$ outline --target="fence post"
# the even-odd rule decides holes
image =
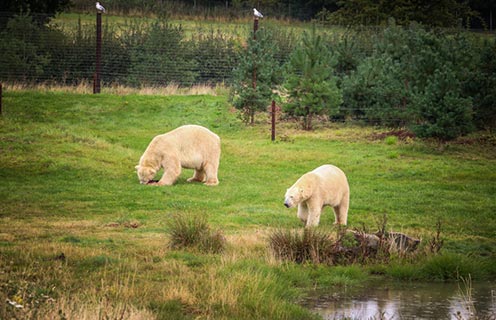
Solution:
[[[93,93],[95,93],[93,94],[100,93],[101,89],[101,48],[102,42],[101,23],[102,25],[101,16],[101,12],[97,12],[96,21],[96,68],[94,80]]]
[[[276,107],[275,102],[276,101],[272,100],[271,111],[271,141],[275,141],[276,131],[275,133],[276,115]]]

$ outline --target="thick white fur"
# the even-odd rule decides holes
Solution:
[[[152,139],[136,167],[137,173],[141,184],[164,185],[172,185],[177,179],[181,173],[181,168],[195,169],[194,175],[187,182],[195,181],[203,182],[207,185],[212,186],[218,184],[218,177],[217,177],[221,151],[221,144],[220,139],[217,135],[206,128],[196,125],[185,125],[164,134],[158,135]],[[164,174],[158,182],[150,183],[160,168],[164,168]]]
[[[289,208],[298,205],[298,216],[303,223],[308,227],[313,226],[318,226],[322,210],[324,206],[331,206],[335,214],[335,224],[339,224],[346,225],[349,206],[349,187],[347,179],[343,171],[337,167],[332,165],[323,165],[310,172],[307,173],[297,180],[295,184],[288,189],[285,195],[285,206]]]

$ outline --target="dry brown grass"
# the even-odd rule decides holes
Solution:
[[[116,84],[102,85],[101,93],[121,95],[137,94],[144,95],[211,95],[215,96],[225,94],[228,89],[224,84],[211,85],[199,84],[188,87],[182,87],[175,83],[171,83],[166,86],[156,87],[151,87],[135,88]],[[33,90],[43,92],[57,92],[68,93],[89,94],[93,94],[93,82],[84,80],[75,85],[65,85],[55,84],[48,82],[37,84],[15,83],[3,83],[3,92],[14,91],[20,91]]]
[[[224,263],[228,263],[238,261],[241,259],[256,258],[264,258],[268,255],[266,249],[266,239],[268,231],[264,229],[258,229],[251,232],[241,232],[226,236],[228,246],[222,257]]]
[[[145,309],[139,309],[132,305],[121,303],[111,303],[105,299],[102,301],[82,301],[76,300],[70,297],[63,297],[60,299],[51,301],[43,306],[39,309],[31,309],[26,312],[18,311],[19,316],[26,319],[70,319],[83,320],[106,319],[148,320],[155,318],[153,313]]]

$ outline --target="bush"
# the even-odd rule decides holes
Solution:
[[[327,234],[320,232],[313,228],[305,228],[302,232],[287,230],[277,230],[269,236],[269,247],[276,258],[283,260],[292,261],[298,263],[310,262],[315,263],[323,263],[332,264],[332,253],[335,243]]]
[[[131,84],[138,86],[157,86],[166,85],[172,82],[181,85],[192,85],[197,77],[197,66],[194,57],[194,51],[190,45],[184,41],[184,34],[181,26],[176,26],[163,19],[157,19],[151,26],[144,37],[143,43],[135,46],[131,49],[131,65],[129,78]]]
[[[275,48],[271,42],[271,34],[269,30],[261,29],[256,32],[256,39],[250,34],[247,43],[246,49],[239,53],[239,66],[233,71],[233,83],[230,98],[235,108],[242,112],[243,120],[247,123],[253,124],[255,113],[259,111],[264,111],[270,103],[273,89],[278,82],[279,66],[274,56],[275,52]],[[253,81],[256,79],[255,86]]]
[[[477,72],[477,56],[480,51],[476,46],[474,38],[462,33],[449,34],[432,31],[413,25],[408,28],[400,28],[393,24],[376,35],[374,52],[359,65],[356,70],[343,78],[342,85],[344,103],[342,110],[343,115],[371,123],[395,127],[409,127],[420,137],[432,137],[447,140],[469,133],[474,129],[472,100],[468,95],[466,88]]]
[[[429,80],[424,92],[415,94],[413,98],[413,108],[416,112],[416,123],[410,123],[411,130],[420,138],[433,137],[445,140],[450,140],[473,131],[474,127],[472,119],[472,99],[463,97],[461,91],[461,86],[453,71],[446,68],[436,70],[431,80]]]
[[[11,81],[32,81],[43,76],[45,69],[50,65],[50,58],[48,52],[42,49],[44,36],[45,34],[40,26],[36,24],[31,16],[24,15],[14,17],[8,21],[6,29],[0,33],[0,65],[1,79]]]
[[[198,75],[198,81],[205,83],[214,83],[229,82],[232,77],[232,71],[239,62],[238,56],[238,50],[235,41],[225,36],[220,31],[214,32],[213,30],[208,33],[199,35],[196,39],[192,40],[192,42],[195,46],[195,53],[194,55],[199,74]]]
[[[341,113],[345,116],[357,119],[364,120],[368,123],[377,124],[394,127],[403,127],[411,118],[411,110],[408,105],[410,98],[409,86],[402,76],[402,65],[394,60],[389,56],[368,58],[358,66],[357,70],[344,78],[342,83],[344,105],[341,109]]]
[[[474,113],[474,120],[477,127],[481,129],[492,129],[496,128],[496,42],[485,40],[482,45],[480,51],[480,57],[477,68],[477,72],[473,72],[471,79],[465,82],[465,88],[469,96],[473,97]]]
[[[483,278],[483,270],[481,265],[479,265],[468,257],[455,254],[443,254],[439,255],[433,256],[424,263],[420,270],[420,272],[424,278],[428,279],[443,280],[443,281],[450,280],[459,280],[461,277],[466,278],[470,276],[473,278]]]
[[[220,231],[212,231],[205,218],[200,216],[189,216],[185,214],[176,214],[171,219],[169,223],[170,242],[169,247],[173,249],[195,248],[203,252],[212,253],[221,253],[225,248],[226,240]]]
[[[338,108],[342,101],[341,91],[338,89],[336,79],[333,75],[333,68],[335,64],[334,58],[320,35],[316,34],[316,30],[314,25],[311,34],[303,33],[302,42],[291,55],[286,67],[286,78],[284,87],[288,95],[287,102],[284,106],[284,110],[291,116],[300,119],[304,130],[312,130],[312,118],[317,115],[332,115],[336,113]]]

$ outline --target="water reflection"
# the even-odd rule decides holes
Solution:
[[[463,283],[459,284],[429,283],[431,284],[381,284],[359,289],[349,290],[344,289],[330,293],[318,293],[304,302],[305,306],[313,310],[327,320],[334,319],[452,319],[496,319],[496,283],[475,283],[467,287]]]

